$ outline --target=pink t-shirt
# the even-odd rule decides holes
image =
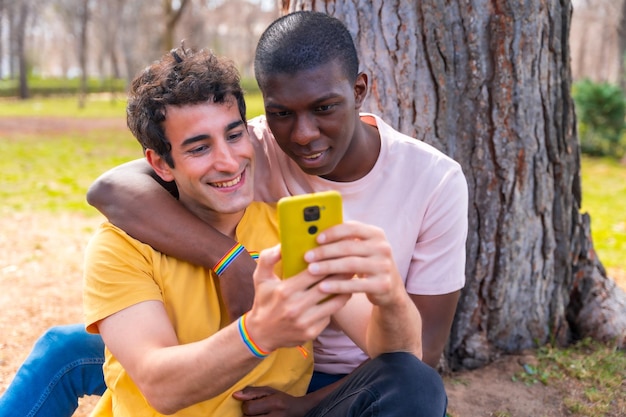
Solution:
[[[284,154],[274,140],[263,116],[250,120],[249,125],[256,151],[256,199],[273,203],[283,196],[322,191],[331,189],[339,191],[343,197],[344,216],[345,220],[356,220],[381,227],[391,245],[398,270],[404,279],[409,294],[430,295],[446,294],[461,289],[465,282],[465,244],[467,233],[467,184],[459,164],[433,147],[396,131],[376,115],[360,114],[363,121],[378,128],[381,139],[381,150],[375,166],[366,176],[354,182],[335,182],[306,174]],[[366,354],[360,349],[341,331],[330,326],[314,342],[315,370],[332,374],[349,373],[367,358]]]

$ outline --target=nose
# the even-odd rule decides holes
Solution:
[[[215,142],[214,147],[215,169],[223,172],[227,172],[232,173],[238,171],[239,167],[239,162],[234,148],[225,140],[221,140]]]
[[[315,118],[308,114],[306,115],[297,115],[291,137],[291,141],[300,145],[306,145],[319,136],[319,130]]]

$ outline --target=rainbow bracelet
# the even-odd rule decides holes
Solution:
[[[213,270],[217,276],[220,276],[235,259],[238,256],[246,250],[240,243],[236,243],[217,263],[213,268]]]
[[[260,348],[251,338],[247,330],[245,323],[246,313],[239,318],[238,323],[238,327],[240,335],[244,343],[251,353],[258,358],[264,358],[268,356],[271,352],[267,352]]]

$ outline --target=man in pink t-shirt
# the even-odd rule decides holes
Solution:
[[[342,194],[345,217],[382,227],[392,247],[397,267],[404,279],[408,293],[417,296],[440,296],[457,292],[464,286],[465,244],[467,225],[467,187],[460,165],[431,146],[402,134],[392,128],[379,117],[369,114],[360,114],[361,122],[376,128],[380,138],[380,151],[374,164],[365,175],[354,181],[340,182],[306,174],[297,163],[281,150],[267,125],[264,115],[249,121],[257,153],[256,177],[267,179],[256,188],[256,199],[271,202],[285,196],[335,189]],[[366,354],[356,347],[345,334],[334,329],[332,325],[315,341],[315,370],[331,374],[348,374],[367,358]],[[426,362],[434,366],[439,359],[436,353]]]

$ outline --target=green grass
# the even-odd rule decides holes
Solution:
[[[0,198],[3,208],[15,211],[48,211],[52,212],[73,211],[95,215],[95,210],[86,203],[85,196],[88,186],[104,171],[123,162],[141,157],[141,147],[129,133],[122,130],[95,130],[81,134],[51,134],[43,138],[39,135],[19,135],[8,138],[0,135],[0,182],[3,186],[0,190]]]
[[[583,191],[582,212],[589,212],[591,219],[591,229],[596,251],[604,267],[626,269],[626,166],[610,158],[597,158],[583,157],[581,170]]]
[[[79,108],[78,101],[75,97],[61,97],[53,99],[42,97],[25,100],[20,100],[13,98],[0,99],[0,112],[4,117],[15,116],[33,116],[82,117],[86,118],[93,117],[125,117],[126,96],[122,94],[112,95],[108,94],[90,95],[84,108]],[[247,117],[250,118],[264,113],[262,97],[257,90],[246,94]]]
[[[80,88],[81,80],[78,78],[43,78],[34,76],[30,76],[27,81],[28,93],[30,97],[69,95],[77,94]],[[123,95],[126,89],[126,81],[122,79],[108,79],[104,80],[96,78],[89,78],[87,81],[87,89],[89,93],[116,92]],[[18,79],[7,79],[0,79],[0,97],[15,97],[19,95],[19,83]]]
[[[43,97],[26,100],[21,100],[13,98],[6,98],[0,99],[0,112],[4,117],[15,116],[31,116],[76,117],[80,118],[99,117],[125,117],[125,108],[126,104],[125,95],[121,94],[114,96],[108,95],[89,96],[84,108],[79,108],[77,98],[73,97],[60,97],[52,99]]]
[[[536,353],[537,365],[525,365],[523,371],[513,376],[513,380],[522,382],[528,385],[539,383],[558,387],[563,393],[563,403],[568,410],[578,416],[609,416],[626,415],[626,391],[623,386],[626,376],[626,351],[618,350],[610,345],[603,344],[586,339],[573,346],[563,349],[557,349],[550,346],[539,348]]]

